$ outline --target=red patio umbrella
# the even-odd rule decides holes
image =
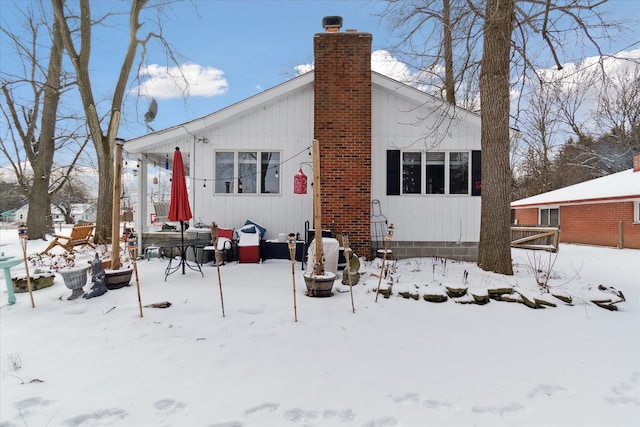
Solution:
[[[184,222],[190,220],[192,216],[187,190],[186,183],[183,160],[179,147],[176,147],[174,154],[171,187],[171,195],[168,216],[169,221],[179,221],[181,234],[182,252],[184,251]],[[185,273],[185,254],[182,253],[182,272]]]

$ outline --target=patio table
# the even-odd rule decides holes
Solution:
[[[169,263],[168,264],[165,271],[165,282],[169,275],[177,271],[182,267],[187,267],[195,271],[199,271],[204,278],[204,276],[200,264],[197,259],[197,249],[205,246],[211,243],[211,239],[188,239],[183,241],[176,239],[166,239],[162,240],[149,240],[150,244],[156,247],[170,249]],[[174,264],[174,260],[173,251],[175,248],[178,252],[179,261]],[[193,253],[194,262],[188,261],[188,252],[190,248]],[[185,270],[183,269],[183,275]]]

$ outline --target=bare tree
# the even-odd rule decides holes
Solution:
[[[552,70],[548,70],[542,73],[542,78],[546,80],[548,85],[552,86],[554,89],[550,94],[554,96],[555,100],[561,120],[567,129],[571,131],[571,138],[580,140],[586,138],[588,131],[586,121],[589,116],[587,100],[594,89],[600,75],[597,70],[584,63],[569,64],[574,70],[568,78],[564,76],[559,77],[555,77]]]
[[[89,193],[86,185],[77,178],[72,177],[65,181],[65,185],[52,198],[52,203],[61,213],[64,217],[65,223],[69,224],[73,223],[75,219],[73,216],[73,206],[79,204],[88,203],[90,199]]]
[[[569,89],[576,96],[566,97],[566,89],[556,91],[557,97],[556,101],[564,123],[571,128],[575,135],[562,147],[554,162],[555,188],[573,184],[631,168],[633,155],[640,150],[640,63],[629,60],[626,71],[601,73],[588,73],[589,77],[582,77],[580,86],[574,86]],[[597,94],[597,105],[590,111],[577,112],[588,91]],[[585,125],[588,118],[593,126]],[[584,117],[579,122],[577,117]]]
[[[487,0],[484,23],[484,44],[480,80],[481,116],[481,144],[483,156],[482,173],[482,194],[480,240],[477,264],[483,269],[509,275],[513,274],[511,262],[509,228],[511,219],[510,202],[511,173],[509,159],[510,65],[511,37],[514,27],[515,5],[513,0]]]
[[[592,115],[598,129],[609,129],[612,134],[619,138],[623,138],[634,132],[637,134],[637,131],[640,127],[640,62],[635,67],[625,72],[613,74],[608,74],[604,82],[604,89],[601,95],[598,99],[598,106],[596,112]]]
[[[559,89],[559,83],[553,84],[548,84],[535,78],[531,86],[532,91],[527,103],[527,107],[520,115],[521,125],[519,129],[521,136],[521,148],[524,152],[518,166],[521,173],[518,178],[519,184],[518,198],[527,197],[554,189],[553,168],[553,159],[557,152],[558,147],[561,143],[558,139],[558,130],[561,124],[561,119],[555,99],[555,95]],[[512,146],[516,145],[516,141],[512,141]]]
[[[438,95],[452,105],[459,105],[473,110],[474,95],[477,91],[477,81],[469,77],[476,76],[481,56],[478,46],[482,39],[481,26],[482,21],[478,17],[467,5],[465,0],[387,0],[387,9],[381,14],[389,23],[389,27],[400,35],[400,40],[392,49],[400,59],[407,58],[408,65],[413,63],[420,81],[410,82],[417,85],[426,86],[428,91]]]
[[[167,59],[176,61],[169,46],[163,36],[161,24],[162,20],[161,14],[164,2],[160,0],[157,5],[152,5],[149,0],[132,0],[128,14],[129,22],[129,37],[127,45],[123,47],[124,57],[120,66],[120,73],[111,93],[110,107],[103,120],[99,114],[89,67],[91,54],[92,32],[93,26],[109,18],[112,14],[107,14],[98,18],[92,17],[90,0],[78,0],[74,2],[75,7],[68,6],[64,0],[51,0],[56,18],[61,22],[61,31],[65,49],[76,72],[80,96],[91,136],[95,147],[99,172],[98,193],[98,210],[96,222],[96,242],[107,242],[111,240],[113,200],[112,193],[114,174],[114,155],[115,141],[120,123],[120,113],[128,81],[139,48],[141,52],[140,64],[144,62],[147,51],[147,43],[154,38],[165,48]],[[154,8],[158,14],[156,22],[157,32],[149,31],[140,39],[139,32],[141,28],[140,17],[142,10]],[[108,122],[103,130],[103,121]]]
[[[87,141],[77,143],[77,128],[66,134],[67,129],[57,128],[57,121],[74,122],[73,117],[60,117],[58,110],[61,97],[74,83],[73,78],[62,69],[63,49],[59,21],[55,19],[50,27],[46,25],[46,12],[39,2],[39,10],[34,10],[29,3],[24,12],[24,23],[28,31],[28,38],[23,39],[19,33],[4,25],[0,29],[13,46],[19,64],[20,75],[2,71],[2,102],[0,108],[7,127],[6,134],[0,137],[0,149],[7,158],[16,176],[18,184],[29,203],[27,222],[30,239],[45,238],[45,233],[52,228],[50,203],[52,194],[59,191],[73,169]],[[54,154],[70,144],[77,144],[75,155],[68,159],[65,167],[54,166]],[[50,34],[48,55],[46,67],[39,51],[40,44],[46,37],[41,36],[44,29],[45,34]]]
[[[0,199],[0,213],[16,209],[24,205],[27,201],[23,193],[16,182],[8,182],[4,180],[2,174],[0,174],[0,193],[2,196]]]
[[[595,9],[606,1],[593,1],[558,3],[552,1],[538,2],[527,0],[487,0],[483,3],[466,0],[465,6],[476,15],[471,26],[452,27],[454,34],[467,35],[468,40],[483,40],[482,58],[480,62],[480,99],[482,122],[482,202],[479,253],[477,263],[482,269],[505,274],[512,274],[511,254],[509,236],[510,214],[510,190],[512,179],[509,161],[510,147],[510,114],[511,76],[522,76],[536,71],[540,51],[529,48],[529,44],[536,44],[532,37],[540,37],[539,41],[546,47],[558,68],[562,68],[559,57],[565,45],[575,48],[576,42],[587,41],[602,55],[598,45],[598,37],[608,37],[608,31],[617,29],[615,23],[605,22]],[[420,46],[416,56],[421,58],[424,51],[439,52],[440,48],[427,43],[426,38],[422,46],[414,42],[411,46]],[[397,26],[398,30],[415,34],[427,30],[415,27]],[[418,23],[425,28],[436,28],[432,17]],[[437,1],[428,1],[429,5],[438,5]],[[481,31],[476,33],[480,21],[482,26]],[[442,55],[434,54],[441,61]],[[393,0],[387,0],[391,3],[400,3]],[[525,80],[518,79],[521,85]]]

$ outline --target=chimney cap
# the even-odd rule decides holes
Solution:
[[[327,16],[322,19],[322,24],[323,28],[327,31],[339,31],[339,30],[342,26],[343,22],[343,18],[340,16]]]

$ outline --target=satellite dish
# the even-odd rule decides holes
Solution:
[[[156,132],[150,127],[149,123],[153,121],[155,118],[157,114],[158,107],[155,98],[152,98],[147,112],[144,115],[144,120],[146,124],[148,129],[154,132]]]

